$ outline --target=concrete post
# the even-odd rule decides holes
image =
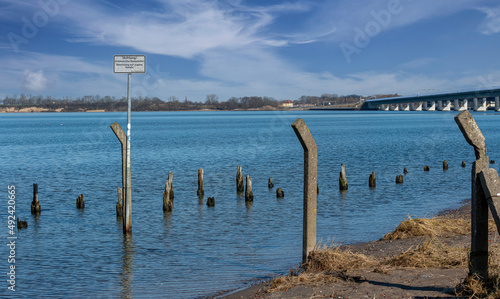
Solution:
[[[459,111],[460,107],[459,101],[460,100],[456,99],[454,101],[454,111]]]
[[[479,176],[481,172],[487,170],[489,160],[486,154],[485,138],[476,123],[469,111],[464,111],[455,116],[455,120],[467,142],[474,148],[476,159],[472,166],[471,180],[472,184],[471,189],[471,247],[469,269],[469,275],[477,274],[482,278],[486,279],[488,275],[488,205]]]
[[[498,111],[496,112],[500,111],[500,100],[499,102],[500,97],[496,96],[498,97],[495,97],[495,111]]]
[[[119,197],[117,204],[117,209],[119,205],[123,210],[124,202],[125,187],[126,181],[126,149],[127,137],[123,130],[117,121],[110,126],[110,127],[113,131],[120,142],[121,143],[122,155],[122,185],[121,190],[123,191],[118,193]],[[123,215],[123,211],[121,211],[120,215]],[[117,210],[117,214],[118,216],[118,212]]]
[[[473,98],[473,110],[476,111],[477,111],[478,107],[479,109],[478,104],[478,100],[477,98]]]
[[[492,168],[482,171],[479,175],[482,186],[491,212],[494,220],[497,227],[497,230],[500,234],[500,220],[498,212],[500,211],[500,179],[498,174],[496,170]]]
[[[442,111],[443,109],[443,103],[440,99],[437,103],[437,109],[438,111]]]
[[[316,244],[316,232],[317,186],[317,146],[304,120],[299,118],[292,123],[292,127],[302,146],[304,151],[304,188],[303,211],[303,240],[302,263],[306,262],[309,254],[314,248]]]

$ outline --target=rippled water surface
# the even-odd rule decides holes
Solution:
[[[121,151],[119,142],[109,127],[115,120],[126,128],[126,113],[41,113],[0,115],[0,219],[3,242],[8,243],[7,210],[9,185],[16,187],[16,216],[28,222],[28,228],[16,232],[16,295],[24,297],[151,297],[192,298],[211,295],[221,290],[238,288],[253,280],[286,273],[301,261],[302,224],[303,150],[290,125],[298,117],[305,119],[318,146],[318,240],[325,242],[351,243],[378,239],[391,230],[408,214],[419,216],[432,215],[443,209],[455,207],[470,196],[470,166],[474,158],[473,149],[465,141],[453,119],[454,112],[365,112],[300,111],[296,112],[145,112],[132,114],[132,169],[133,233],[123,236],[120,220],[116,218],[117,189],[121,183]],[[500,115],[496,113],[474,113],[475,117],[485,136],[490,158],[500,160]],[[237,166],[242,166],[244,175],[249,174],[253,181],[254,203],[249,207],[236,192],[235,178]],[[162,194],[168,171],[173,171],[175,197],[173,213],[162,212]],[[205,198],[215,196],[216,207],[210,208],[200,202],[196,194],[198,168],[204,168]],[[29,214],[33,183],[38,183],[42,213],[38,218]],[[346,165],[349,189],[345,194],[338,191],[338,177],[341,162]],[[9,272],[9,246],[0,246],[0,274]],[[269,176],[285,193],[285,198],[276,200],[275,191],[266,187]],[[0,285],[0,295],[13,296],[8,289],[7,275],[3,274]],[[377,176],[377,189],[368,189],[368,177],[373,170]],[[409,170],[402,185],[395,185],[395,175],[402,173],[404,166]],[[85,195],[85,211],[76,210],[76,199],[80,193]],[[442,162],[445,158],[451,167],[443,173]],[[430,172],[423,172],[423,165],[430,165]],[[467,168],[460,167],[462,159],[467,162]]]

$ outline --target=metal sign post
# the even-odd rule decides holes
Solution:
[[[131,216],[132,212],[131,191],[131,160],[130,147],[131,115],[131,77],[132,73],[146,73],[146,55],[114,55],[114,63],[113,67],[114,73],[128,73],[127,102],[127,132],[126,155],[126,169],[125,174],[126,178],[125,183],[125,198],[123,206],[123,232],[126,233],[131,231],[132,225],[132,221]]]

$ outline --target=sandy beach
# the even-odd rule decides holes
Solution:
[[[466,257],[470,247],[470,228],[468,233],[457,233],[452,230],[431,236],[411,236],[394,239],[383,239],[375,241],[340,247],[341,252],[348,252],[355,255],[359,254],[371,261],[365,266],[326,271],[315,273],[298,275],[297,271],[292,270],[290,275],[255,284],[248,288],[243,290],[229,292],[212,298],[234,299],[239,298],[437,298],[468,298],[468,296],[457,296],[455,289],[467,276],[468,271]],[[434,266],[425,259],[415,261],[415,265],[401,263],[400,267],[395,265],[394,261],[402,260],[402,256],[416,255],[419,251],[430,257],[434,254],[430,251],[425,253],[423,249],[437,248],[436,255],[444,260],[451,252],[459,252],[462,257],[462,262],[457,264],[444,264],[438,267]],[[433,219],[440,221],[457,220],[461,223],[470,223],[470,203],[465,203],[459,209],[443,211]],[[499,237],[490,223],[490,245],[498,243]],[[498,249],[491,245],[490,251]],[[492,265],[490,269],[496,267]]]

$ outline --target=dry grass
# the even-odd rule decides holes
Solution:
[[[395,257],[388,260],[386,264],[390,266],[401,267],[426,268],[447,268],[466,267],[468,263],[468,248],[462,247],[450,247],[435,239],[429,239],[422,243],[413,247]]]
[[[409,238],[417,236],[428,236],[433,237],[453,235],[466,235],[470,234],[470,221],[462,218],[453,219],[449,219],[438,217],[429,219],[423,218],[412,219],[409,215],[405,220],[394,230],[396,231],[387,234],[382,238],[385,240],[392,240]]]
[[[486,298],[490,299],[500,298],[500,277],[497,275],[492,276],[485,282],[476,275],[465,277],[463,282],[458,285],[455,289],[455,294],[458,296],[462,296],[470,298]]]

